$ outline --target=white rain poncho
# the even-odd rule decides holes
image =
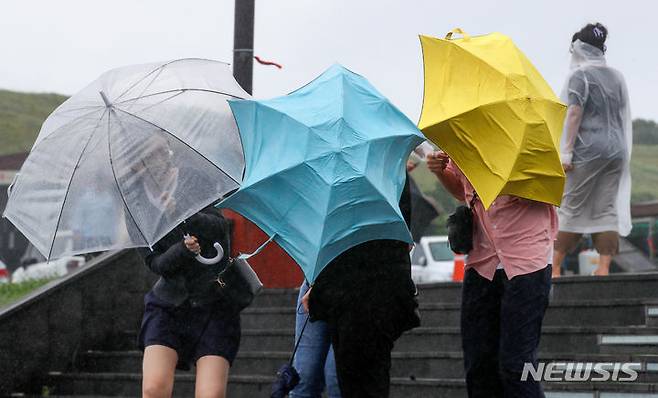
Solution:
[[[603,52],[595,46],[576,40],[572,45],[571,71],[562,91],[561,99],[570,106],[582,107],[582,119],[577,134],[569,134],[566,123],[561,142],[561,156],[564,164],[573,164],[574,168],[568,173],[561,207],[559,211],[561,231],[580,233],[594,233],[608,231],[618,231],[621,236],[629,235],[632,226],[630,215],[630,160],[632,145],[632,124],[628,94],[622,74],[616,70],[607,66]]]

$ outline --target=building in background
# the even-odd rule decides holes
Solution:
[[[3,218],[0,221],[0,258],[6,265],[10,272],[20,266],[20,260],[25,252],[28,245],[27,239],[7,220]],[[22,153],[0,156],[0,214],[4,211],[8,200],[7,189],[13,180],[16,174],[29,154],[27,153]]]

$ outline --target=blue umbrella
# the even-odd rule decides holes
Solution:
[[[309,281],[313,281],[330,261],[349,248],[373,239],[390,239],[412,242],[411,236],[400,211],[398,203],[405,181],[405,164],[410,151],[425,139],[415,125],[364,78],[339,65],[334,65],[310,83],[288,95],[268,100],[244,100],[229,101],[238,126],[245,156],[245,175],[240,189],[218,205],[233,209],[252,221],[275,240],[300,266]]]

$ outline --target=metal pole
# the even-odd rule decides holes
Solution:
[[[235,0],[234,36],[233,73],[238,83],[242,86],[244,90],[251,94],[252,90],[253,60],[254,22],[255,0]]]

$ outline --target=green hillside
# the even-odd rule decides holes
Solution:
[[[632,193],[632,202],[636,202],[654,200],[658,200],[658,145],[634,145],[631,161]]]
[[[0,90],[0,155],[22,152],[30,149],[45,118],[59,105],[68,98],[57,94],[43,94],[23,93]]]

